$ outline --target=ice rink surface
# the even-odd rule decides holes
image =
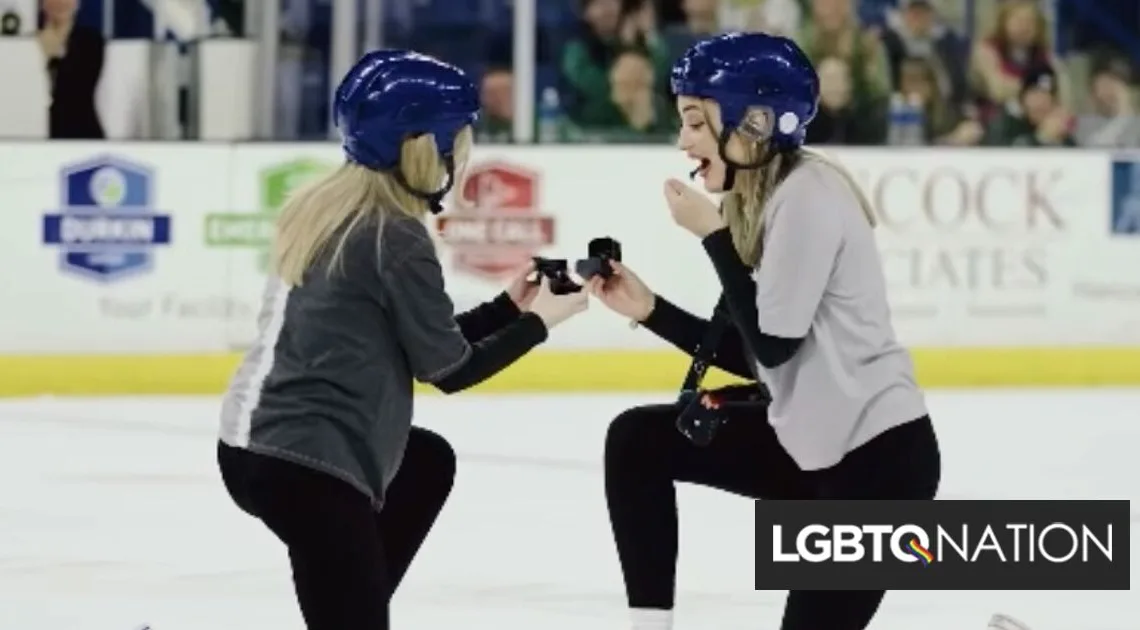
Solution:
[[[0,400],[0,630],[131,630],[147,623],[155,630],[291,630],[303,627],[294,604],[284,550],[262,525],[236,510],[224,492],[213,461],[218,400],[207,398]],[[601,452],[607,421],[626,407],[654,400],[646,396],[512,397],[463,395],[419,399],[417,421],[448,436],[460,455],[459,477],[450,502],[394,602],[394,627],[423,630],[624,630],[628,624],[602,493]],[[1140,498],[1140,391],[1098,390],[1063,392],[935,392],[928,397],[945,455],[943,498]],[[752,502],[712,491],[684,486],[680,492],[682,527],[677,630],[777,629],[784,593],[751,591],[754,547]],[[1130,592],[896,592],[889,594],[873,630],[982,630],[995,611],[1019,618],[1036,630],[1140,630],[1140,596]],[[1139,508],[1133,505],[1131,535],[1136,539]],[[1130,553],[1133,580],[1139,555],[1134,544]]]

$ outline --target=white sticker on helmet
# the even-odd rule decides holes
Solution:
[[[778,129],[783,134],[790,134],[796,131],[799,125],[799,117],[794,113],[790,112],[786,112],[780,116],[778,122]]]

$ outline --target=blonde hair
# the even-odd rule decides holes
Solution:
[[[1025,10],[1032,12],[1035,24],[1036,38],[1032,45],[1047,53],[1052,51],[1051,29],[1048,21],[1048,17],[1036,0],[1012,0],[1000,4],[993,25],[990,36],[1000,48],[1006,48],[1009,44],[1008,37],[1006,31],[1006,24],[1014,13]]]
[[[721,214],[730,230],[735,248],[742,261],[752,268],[759,263],[763,252],[764,208],[774,192],[795,166],[805,161],[811,161],[827,165],[841,175],[858,200],[865,216],[873,228],[877,223],[873,207],[866,195],[847,169],[826,155],[811,149],[803,148],[792,154],[777,153],[762,167],[755,169],[741,169],[737,171],[733,188],[725,193],[721,202]],[[749,142],[746,147],[745,163],[754,163],[766,149],[766,143]],[[706,111],[706,118],[712,113]]]
[[[333,172],[295,191],[284,206],[277,222],[272,261],[274,273],[290,286],[300,286],[308,269],[333,246],[327,269],[330,274],[342,264],[345,244],[355,228],[371,218],[381,222],[390,211],[422,219],[429,210],[427,202],[405,190],[391,173],[374,171],[349,161]],[[407,184],[415,190],[433,192],[441,186],[446,176],[446,167],[438,152],[433,135],[427,134],[404,140],[400,153],[400,167]],[[472,131],[469,125],[457,135],[455,143],[455,179],[459,179],[472,145]],[[342,229],[339,237],[334,244],[331,239]]]

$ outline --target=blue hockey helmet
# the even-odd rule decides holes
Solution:
[[[453,184],[455,142],[460,131],[477,120],[480,107],[478,91],[471,79],[461,70],[430,56],[406,50],[379,50],[364,55],[348,72],[336,90],[333,104],[334,120],[343,137],[343,148],[348,159],[372,170],[392,171],[401,185],[410,192],[430,201],[437,212],[440,201]],[[443,191],[416,191],[409,188],[400,169],[401,146],[407,138],[431,133],[448,172],[448,180]]]
[[[803,51],[790,39],[761,33],[729,33],[699,42],[691,47],[672,67],[671,86],[675,96],[687,96],[715,101],[719,105],[723,124],[721,144],[725,143],[729,134],[738,129],[769,139],[775,149],[787,149],[801,146],[805,139],[807,126],[818,112],[819,78],[811,62]],[[746,118],[748,110],[755,107],[767,110],[769,129],[750,129]]]

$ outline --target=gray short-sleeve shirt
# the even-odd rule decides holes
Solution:
[[[223,401],[220,439],[228,444],[309,467],[345,480],[370,497],[379,506],[402,461],[413,413],[413,381],[437,382],[460,367],[472,353],[455,320],[453,304],[444,289],[443,273],[427,228],[417,219],[392,213],[383,222],[369,221],[355,228],[345,241],[342,264],[328,272],[328,251],[309,269],[301,286],[289,288],[272,276],[267,281],[257,338],[231,382]]]
[[[774,368],[758,367],[758,374],[771,391],[770,420],[783,446],[803,470],[817,470],[837,464],[845,454],[889,429],[927,415],[923,394],[917,386],[910,354],[897,342],[891,321],[883,269],[873,232],[854,191],[837,168],[814,159],[802,161],[776,190],[764,208],[763,254],[754,274],[759,328],[768,335],[805,339],[800,349],[788,362]]]

